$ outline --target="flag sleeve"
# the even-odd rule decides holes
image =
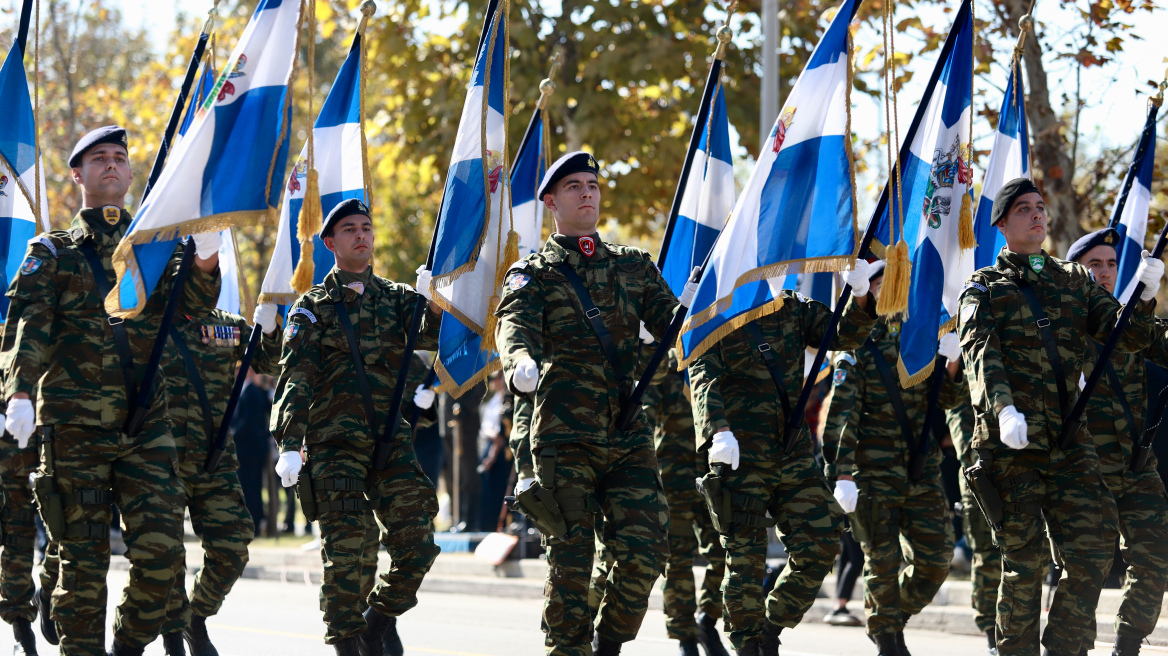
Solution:
[[[718,382],[725,371],[725,365],[722,359],[720,344],[716,344],[690,365],[689,371],[692,394],[695,429],[699,451],[707,449],[718,429],[729,425],[724,415],[724,406]]]
[[[679,302],[662,275],[649,258],[649,254],[644,252],[646,276],[646,286],[643,298],[643,320],[648,331],[659,340],[664,336],[672,319],[679,306]]]
[[[852,475],[858,439],[855,427],[858,420],[864,416],[864,378],[858,370],[858,358],[868,355],[857,351],[851,359],[837,358],[831,394],[828,401],[829,408],[823,434],[823,449],[829,480],[839,475]],[[828,453],[833,453],[834,457],[828,461]]]
[[[839,351],[848,351],[858,349],[870,333],[876,322],[875,308],[876,304],[872,296],[868,297],[867,309],[861,308],[854,296],[849,295],[843,313],[837,326],[832,348]],[[804,323],[804,332],[805,346],[815,349],[819,347],[830,322],[832,311],[823,303],[813,300],[804,301],[806,319]],[[791,302],[789,295],[786,302]]]
[[[282,332],[280,328],[280,318],[277,316],[277,326],[271,335],[262,332],[258,350],[254,353],[250,366],[257,373],[263,375],[275,375],[279,373],[278,368],[281,352],[281,342]],[[240,342],[237,346],[235,356],[236,361],[242,360],[247,348],[253,327],[241,316],[237,322],[237,326],[241,332]]]
[[[512,378],[517,364],[525,358],[531,358],[538,364],[542,364],[543,340],[543,320],[545,297],[541,275],[531,275],[529,281],[522,285],[505,283],[503,294],[495,314],[499,320],[497,326],[497,344],[507,387],[516,397],[524,394],[512,387]],[[522,274],[522,269],[508,274],[508,278]]]
[[[191,317],[204,317],[215,308],[220,294],[221,282],[221,274],[218,266],[208,274],[192,263],[188,270],[186,282],[183,291],[183,297],[179,305],[178,312]],[[176,245],[152,297],[152,309],[160,316],[173,287],[180,267],[185,245],[180,241]]]
[[[279,376],[276,385],[276,399],[271,418],[271,431],[281,452],[298,451],[303,446],[308,427],[308,415],[317,372],[322,361],[320,333],[311,317],[317,316],[314,308],[309,309],[309,314],[294,312],[305,305],[303,300],[295,303],[289,314],[288,327],[285,331]]]
[[[1088,298],[1088,329],[1095,340],[1101,343],[1106,342],[1116,322],[1123,307],[1117,299],[1100,284],[1089,278],[1083,269]],[[1148,347],[1152,343],[1155,324],[1155,299],[1148,301],[1132,299],[1136,304],[1127,329],[1123,331],[1116,345],[1116,351],[1129,353],[1136,352]]]
[[[441,315],[427,310],[423,316],[415,346],[416,350],[438,351]],[[403,326],[407,328],[412,324],[414,312],[416,311],[419,294],[407,286],[402,285],[406,288],[406,293],[399,295],[399,301],[398,316],[405,318]],[[419,380],[406,390],[408,392],[404,398],[412,403],[412,391],[420,382]],[[403,346],[405,339],[409,336],[403,334]],[[429,307],[433,307],[432,303]]]
[[[24,262],[38,261],[36,267],[22,265],[6,294],[10,300],[9,320],[4,329],[4,345],[11,348],[5,353],[6,365],[4,375],[4,398],[8,399],[16,393],[24,393],[35,399],[38,382],[43,373],[53,345],[51,330],[54,316],[59,301],[62,281],[66,282],[78,272],[64,269],[55,255],[43,244],[38,242],[30,245]]]
[[[1015,404],[1004,368],[996,320],[992,317],[989,293],[970,285],[960,298],[959,327],[965,372],[968,379],[971,400],[974,405],[992,409],[995,419],[987,422],[990,434],[996,436],[998,431],[996,416],[1002,409]]]

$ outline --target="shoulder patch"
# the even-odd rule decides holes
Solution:
[[[305,308],[301,307],[293,309],[289,316],[289,323],[293,317],[297,315],[301,315],[305,316],[309,319],[310,323],[314,324],[317,322],[317,318],[312,312]]]
[[[290,341],[298,335],[300,326],[297,323],[289,322],[285,329],[284,336],[285,341]]]
[[[837,354],[834,359],[835,364],[838,365],[841,363],[847,363],[853,366],[857,365],[856,364],[856,358],[849,352],[844,351]]]
[[[979,283],[973,281],[969,281],[963,286],[962,292],[971,289],[975,289],[980,291],[984,293],[988,292],[987,287]]]
[[[960,312],[960,322],[963,324],[967,323],[974,315],[978,307],[979,303],[976,301],[972,301],[962,306]]]
[[[30,276],[39,272],[43,264],[43,260],[37,257],[29,255],[24,260],[20,268],[20,274],[23,276]]]
[[[845,382],[848,373],[846,369],[837,368],[833,376],[833,385],[836,386],[840,385]]]
[[[515,291],[523,288],[530,282],[531,276],[527,274],[515,272],[517,273],[511,273],[508,279],[507,286],[510,290]]]
[[[508,270],[520,270],[528,267],[529,263],[525,260],[519,260],[511,265]]]
[[[50,252],[54,258],[58,258],[58,251],[56,246],[48,236],[42,234],[32,238],[28,241],[28,246],[31,246],[35,244],[40,244],[46,247]]]

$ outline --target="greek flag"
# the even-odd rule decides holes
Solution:
[[[902,325],[900,356],[898,366],[902,386],[907,388],[925,379],[932,371],[940,335],[954,328],[958,298],[968,277],[973,273],[973,249],[962,250],[959,245],[959,219],[964,195],[972,194],[973,176],[969,163],[972,103],[971,98],[973,33],[970,18],[970,0],[963,1],[900,152],[902,190],[897,194],[895,175],[885,190],[887,197],[874,235],[889,235],[890,222],[899,220],[889,209],[898,196],[904,207],[903,237],[908,246],[912,269],[906,317]]]
[[[856,0],[844,1],[793,88],[759,156],[755,168],[711,254],[680,335],[681,369],[736,328],[781,307],[780,292],[788,274],[843,269],[852,263],[857,240],[853,206],[853,193],[847,141],[847,104],[849,77],[849,25],[857,5]]]
[[[1031,178],[1028,130],[1024,98],[1023,78],[1020,58],[1015,58],[1012,64],[992,149],[982,183],[981,195],[977,205],[974,228],[977,243],[974,266],[975,270],[994,265],[999,252],[1005,245],[1005,239],[1000,230],[991,224],[993,200],[1003,184],[1019,177]]]
[[[1120,241],[1116,248],[1118,267],[1115,290],[1121,292],[1117,298],[1123,303],[1127,302],[1135,287],[1134,275],[1140,261],[1146,237],[1156,145],[1156,119],[1159,107],[1151,103],[1138,147],[1125,179],[1124,187],[1113,210],[1109,225],[1119,231]]]
[[[365,176],[366,162],[361,131],[361,35],[357,34],[314,123],[314,166],[317,170],[323,218],[343,200],[357,198],[368,204],[369,198]],[[291,281],[296,265],[300,258],[301,244],[297,237],[300,213],[303,205],[307,185],[308,165],[307,143],[302,150],[284,186],[275,246],[262,284],[258,302],[289,306],[301,295],[292,288]],[[319,235],[313,235],[313,284],[319,284],[334,265],[335,260]]]
[[[494,319],[493,311],[501,291],[502,277],[507,267],[519,258],[519,243],[536,244],[538,235],[518,235],[511,211],[510,183],[506,165],[506,89],[509,84],[507,62],[509,52],[506,2],[491,2],[456,137],[437,225],[431,270],[433,299],[445,312],[440,329],[438,355],[434,365],[441,381],[441,389],[457,397],[499,366],[493,348]]]
[[[271,182],[280,179],[285,168],[291,119],[287,85],[295,62],[301,3],[290,0],[261,0],[211,92],[197,112],[192,126],[171,154],[154,189],[143,204],[112,259],[119,281],[105,302],[107,313],[124,318],[136,316],[144,307],[173,252],[178,238],[187,234],[264,223],[276,206],[279,187]]]
[[[541,249],[542,228],[546,213],[545,205],[535,197],[539,185],[549,165],[550,153],[549,140],[545,125],[543,108],[536,106],[514,162],[510,178],[512,201],[512,213],[515,229],[519,234],[519,257],[522,258]]]

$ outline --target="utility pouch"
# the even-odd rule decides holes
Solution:
[[[536,481],[530,487],[511,499],[510,505],[513,509],[517,509],[530,519],[540,533],[549,536],[562,540],[566,537],[568,531],[565,519],[555,498],[551,492],[545,489]]]
[[[52,439],[53,427],[44,425],[41,429],[41,456],[43,465],[43,473],[39,471],[33,475],[33,493],[50,542],[58,542],[66,537],[66,524],[62,498],[55,477],[55,466],[53,454]]]
[[[733,515],[731,492],[723,487],[723,478],[722,473],[724,465],[720,464],[712,464],[710,472],[701,478],[696,479],[696,486],[707,506],[715,530],[722,534],[730,534]]]
[[[973,465],[962,470],[969,488],[989,525],[996,531],[1002,530],[1004,505],[999,492],[990,475],[988,464],[979,455],[979,460]]]
[[[318,507],[315,496],[308,462],[305,462],[298,477],[296,488],[296,493],[299,499],[301,508],[307,522],[317,521],[319,514]]]

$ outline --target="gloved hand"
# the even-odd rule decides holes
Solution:
[[[846,284],[851,286],[853,296],[858,297],[862,297],[868,294],[870,287],[870,283],[869,278],[871,265],[865,260],[857,257],[854,268],[844,273],[844,280]]]
[[[1141,261],[1137,268],[1135,275],[1136,279],[1144,283],[1145,287],[1140,300],[1149,301],[1154,299],[1159,289],[1165,266],[1160,259],[1152,257],[1148,251],[1144,249]]]
[[[431,280],[431,272],[424,264],[416,270],[417,276],[415,290],[428,300],[432,301]]]
[[[954,362],[960,360],[962,353],[959,338],[955,332],[950,332],[941,337],[938,348],[938,355],[944,357],[950,362]]]
[[[5,420],[5,429],[17,440],[19,448],[25,448],[36,427],[35,411],[30,399],[11,399],[8,404],[7,413]]]
[[[524,358],[517,364],[512,377],[512,382],[515,389],[523,393],[529,393],[535,390],[538,382],[539,372],[536,362],[530,358]]]
[[[425,388],[423,385],[419,385],[416,389],[413,399],[415,406],[422,410],[427,410],[432,406],[436,398],[436,394],[434,390]]]
[[[723,463],[730,464],[732,469],[736,470],[739,466],[740,454],[738,442],[732,432],[728,430],[722,430],[714,435],[713,443],[709,451],[708,459],[711,464],[716,463]]]
[[[1002,409],[998,414],[1001,441],[1011,449],[1023,449],[1029,444],[1027,434],[1027,424],[1024,416],[1014,406],[1010,405]]]
[[[278,461],[275,466],[275,472],[280,477],[282,485],[286,488],[295,485],[298,479],[298,475],[303,465],[303,461],[299,452],[293,451],[288,451],[280,454]]]
[[[195,244],[197,257],[204,260],[209,259],[218,254],[222,244],[221,232],[215,231],[216,232],[197,233],[192,236]]]
[[[265,334],[271,334],[276,328],[277,324],[276,320],[277,310],[276,304],[270,303],[261,303],[256,306],[253,315],[253,323],[260,326],[262,330]]]
[[[692,303],[698,288],[699,283],[695,282],[687,282],[684,287],[680,299],[680,304],[687,308],[692,307]]]
[[[851,480],[841,479],[836,481],[836,485],[833,495],[846,513],[853,513],[856,509],[858,498],[858,491],[855,482]]]
[[[653,343],[655,339],[651,333],[647,329],[643,321],[641,321],[639,328],[639,336],[642,341],[645,345],[649,345]]]
[[[519,478],[514,489],[515,497],[529,489],[535,484],[536,480],[535,478]]]

